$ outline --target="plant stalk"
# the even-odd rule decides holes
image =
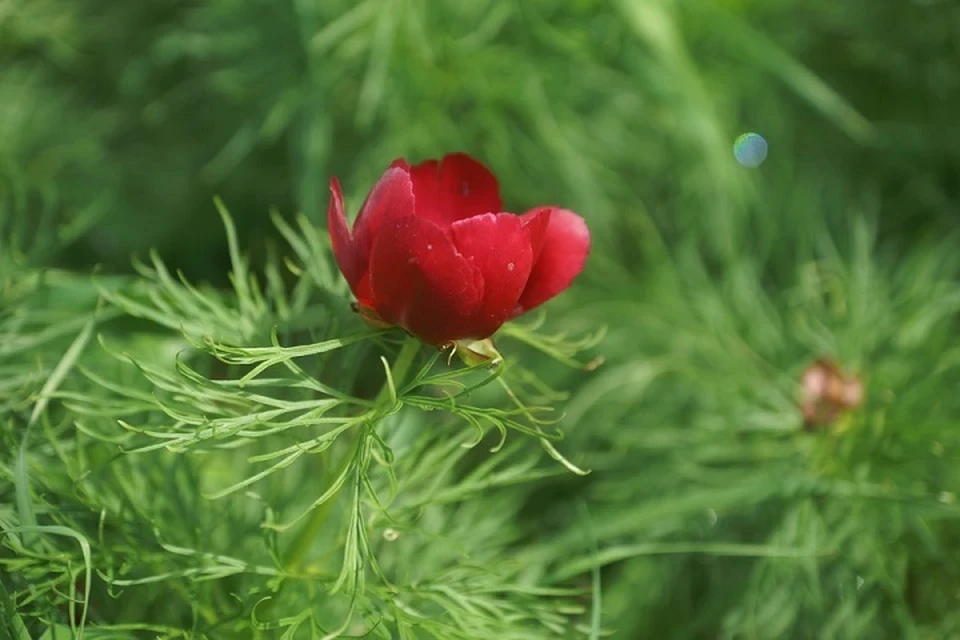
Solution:
[[[312,546],[314,541],[324,526],[339,492],[311,512],[309,519],[304,525],[290,544],[285,565],[287,570],[292,571],[300,565]],[[366,431],[375,427],[384,414],[383,410],[391,395],[389,382],[385,381],[375,401],[373,412],[373,420],[361,425],[362,432],[357,434],[354,442],[330,478],[334,479],[340,476],[354,459],[365,438]],[[399,388],[407,376],[415,360],[420,344],[416,338],[407,336],[391,368],[391,377],[395,388]]]

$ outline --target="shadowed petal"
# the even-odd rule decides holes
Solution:
[[[429,344],[439,345],[463,337],[465,322],[474,315],[483,298],[484,284],[479,270],[456,249],[448,233],[430,221],[422,218],[408,216],[403,218],[390,218],[383,223],[375,240],[370,262],[370,284],[376,308],[383,320],[402,327]]]
[[[454,243],[464,257],[470,260],[482,275],[484,286],[482,299],[469,323],[470,333],[462,337],[481,339],[492,335],[511,315],[527,282],[533,263],[533,255],[530,234],[524,226],[520,217],[507,213],[494,214],[488,213],[455,222],[451,227]]]
[[[590,248],[590,235],[584,220],[576,214],[567,210],[555,208],[551,211],[542,248],[531,272],[530,277],[514,311],[514,316],[524,313],[546,302],[569,287],[573,280],[583,270]]]
[[[503,209],[496,178],[485,166],[465,153],[446,155],[441,161],[431,160],[410,167],[416,201],[416,215],[429,219],[444,227],[456,221],[485,213],[497,213]]]
[[[328,230],[331,240],[334,255],[342,273],[355,294],[364,268],[358,257],[354,240],[351,235],[345,215],[341,187],[337,178],[332,178],[330,182],[331,195],[328,208]]]

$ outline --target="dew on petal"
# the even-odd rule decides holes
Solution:
[[[512,262],[511,262],[507,264],[507,267],[508,271],[513,271],[515,268],[515,264]]]
[[[761,165],[766,159],[768,152],[768,142],[760,135],[754,132],[750,132],[739,135],[734,143],[733,148],[734,155],[737,161],[743,166],[749,168],[755,168]]]

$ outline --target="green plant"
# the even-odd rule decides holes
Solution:
[[[514,409],[473,404],[473,392],[496,381],[509,391],[513,378],[509,362],[496,369],[446,365],[442,352],[423,353],[415,339],[405,339],[396,356],[380,356],[382,387],[372,399],[352,386],[365,359],[394,353],[393,334],[356,330],[362,323],[350,316],[319,231],[302,220],[297,230],[276,219],[295,255],[288,264],[296,278],[288,287],[272,268],[261,285],[239,252],[231,219],[221,208],[231,246],[233,293],[226,295],[175,279],[157,258],[132,281],[92,281],[86,317],[71,317],[50,331],[21,299],[6,320],[7,330],[40,354],[57,354],[62,344],[74,341],[60,359],[41,357],[37,376],[10,374],[28,393],[9,406],[5,439],[22,447],[15,465],[5,470],[17,502],[4,521],[4,564],[12,579],[7,587],[22,625],[53,624],[68,606],[72,621],[89,625],[89,634],[144,631],[217,637],[302,628],[313,634],[370,633],[384,637],[548,637],[567,628],[579,589],[527,580],[520,564],[495,560],[519,541],[520,532],[506,525],[521,504],[506,488],[566,471],[561,464],[547,465],[528,443],[531,438],[572,469],[550,442],[558,438],[537,415],[549,407],[525,405],[513,391]],[[25,296],[49,295],[50,282],[24,283]],[[483,494],[483,511],[497,504],[495,516],[476,512],[475,499]],[[497,453],[476,456],[480,444]]]
[[[67,627],[87,609],[85,637],[291,637],[336,630],[354,608],[355,632],[397,636],[421,613],[430,620],[406,636],[685,638],[956,638],[956,472],[957,164],[955,2],[688,0],[517,2],[426,0],[117,3],[106,0],[0,0],[0,587],[0,638],[71,637]],[[342,178],[350,212],[392,157],[420,160],[452,151],[468,151],[497,171],[510,210],[550,202],[582,213],[596,242],[583,277],[541,316],[500,330],[505,370],[466,369],[419,349],[403,383],[383,386],[403,347],[396,334],[363,331],[335,274],[321,228],[330,175]],[[830,427],[805,431],[797,405],[800,371],[823,354],[865,377],[866,403]],[[743,131],[760,132],[770,144],[767,162],[751,171],[735,163],[730,146]],[[545,454],[541,434],[566,436],[552,446],[590,474],[583,478]],[[231,206],[227,235],[209,201],[216,192]],[[355,469],[366,469],[359,518]],[[342,479],[328,501],[309,507]]]

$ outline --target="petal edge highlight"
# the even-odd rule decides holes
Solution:
[[[354,239],[358,260],[363,271],[367,270],[375,240],[389,221],[414,215],[414,198],[413,185],[409,171],[406,167],[398,165],[396,162],[386,170],[371,190],[361,208],[353,227]]]

